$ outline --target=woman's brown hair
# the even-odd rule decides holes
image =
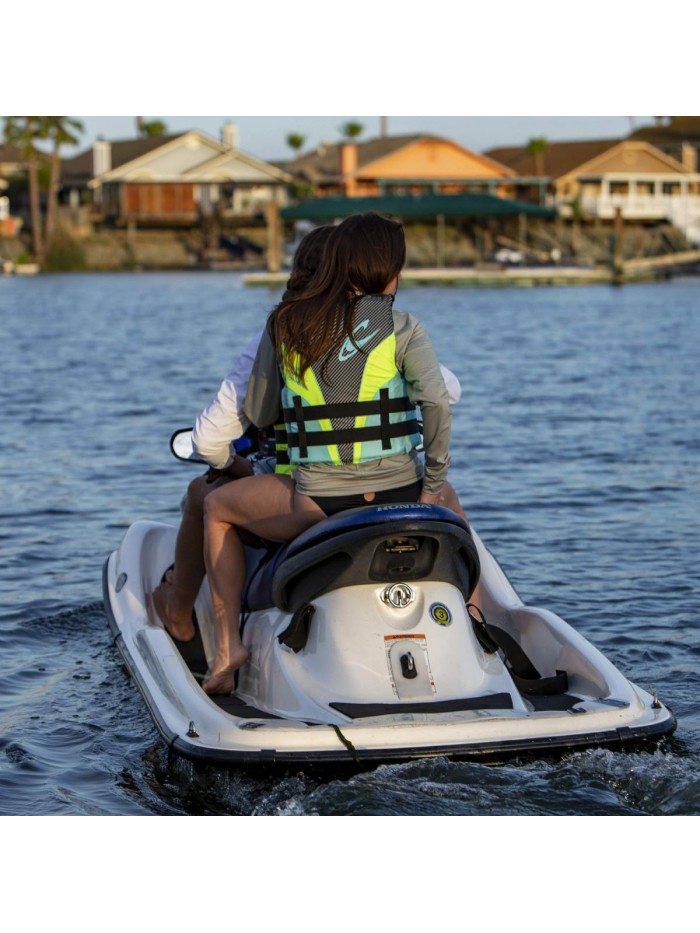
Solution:
[[[327,241],[334,228],[330,225],[324,225],[315,228],[305,235],[299,244],[294,254],[292,269],[286,284],[286,289],[282,299],[286,300],[307,287],[321,264],[323,251]]]
[[[352,340],[353,312],[358,298],[365,294],[381,294],[389,283],[400,273],[405,261],[405,239],[402,225],[396,221],[375,213],[353,214],[333,228],[326,241],[320,264],[308,284],[292,296],[287,290],[282,301],[272,312],[270,322],[279,362],[298,376],[303,377],[304,372],[347,336]]]

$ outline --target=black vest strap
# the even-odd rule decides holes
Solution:
[[[389,403],[390,402],[388,389],[384,388],[380,390],[380,427],[382,432],[381,437],[383,450],[391,448],[391,436],[389,433],[390,422],[389,413],[390,412]]]
[[[303,417],[306,421],[347,417],[357,417],[404,412],[415,410],[415,405],[405,396],[394,398],[389,398],[388,389],[381,389],[379,400],[363,401],[356,401],[344,403],[325,403],[320,405],[302,406]],[[283,409],[285,420],[292,417],[299,423],[298,407],[300,400],[300,396],[294,396],[294,409],[288,407]]]
[[[406,421],[389,424],[386,428],[382,425],[342,429],[327,432],[323,431],[311,432],[300,430],[298,434],[288,429],[287,435],[289,448],[300,447],[300,456],[305,457],[308,453],[308,447],[318,446],[337,445],[345,443],[358,443],[380,440],[387,438],[406,436],[419,432],[419,422],[414,418]]]
[[[294,407],[295,417],[298,428],[298,434],[297,432],[298,442],[296,445],[300,448],[300,456],[304,458],[308,456],[307,436],[305,427],[302,400],[300,396],[295,396],[294,401]],[[293,443],[291,431],[290,433],[288,429],[288,447],[291,447]]]

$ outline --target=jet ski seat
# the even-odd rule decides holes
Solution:
[[[318,523],[264,561],[251,579],[244,600],[244,612],[275,606],[283,611],[293,613],[324,593],[337,588],[362,584],[408,582],[428,579],[445,581],[459,587],[465,600],[469,599],[479,579],[480,566],[476,547],[468,527],[458,515],[444,507],[411,503],[361,507],[339,513]]]

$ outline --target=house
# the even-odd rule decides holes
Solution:
[[[27,173],[28,161],[19,148],[13,145],[0,144],[0,178],[6,179],[14,175]]]
[[[632,133],[628,139],[648,142],[689,167],[696,166],[690,170],[696,170],[698,162],[698,153],[700,149],[700,116],[655,117],[656,125],[639,128]]]
[[[10,197],[4,193],[10,186],[9,180],[14,176],[27,173],[27,159],[18,147],[12,145],[0,144],[0,236],[11,236],[15,234],[21,221],[11,215]]]
[[[119,224],[136,224],[182,226],[197,224],[204,218],[215,216],[220,220],[249,217],[262,213],[270,200],[283,207],[287,202],[287,189],[293,179],[285,171],[239,150],[234,126],[227,125],[220,140],[196,130],[177,135],[117,141],[98,140],[91,149],[63,164],[62,181],[68,202],[75,205],[91,193],[95,213],[100,219]]]
[[[442,194],[477,192],[502,194],[509,179],[516,174],[513,170],[484,155],[473,152],[447,139],[425,134],[386,136],[362,142],[344,142],[323,144],[313,151],[299,156],[284,166],[294,177],[298,186],[305,187],[316,196],[345,197],[369,197],[381,195]]]
[[[538,174],[546,175],[551,203],[558,208],[560,214],[595,219],[611,220],[619,207],[625,219],[640,222],[669,222],[680,228],[691,241],[700,243],[700,176],[693,160],[689,157],[685,164],[645,141],[634,139],[608,140],[549,143],[539,157],[541,161]],[[487,155],[502,162],[522,176],[537,172],[536,157],[525,147],[489,149]]]

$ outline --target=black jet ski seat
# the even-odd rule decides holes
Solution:
[[[428,579],[450,583],[460,589],[467,602],[479,580],[480,567],[477,549],[467,524],[455,513],[441,506],[412,503],[369,506],[344,511],[323,520],[264,559],[250,578],[244,597],[243,612],[275,607],[291,614],[329,590],[371,583],[415,582]]]

